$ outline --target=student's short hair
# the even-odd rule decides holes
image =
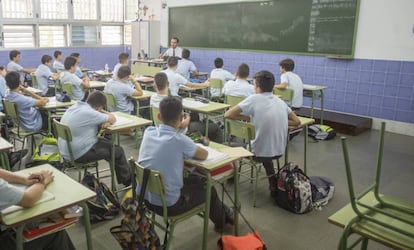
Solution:
[[[163,72],[158,72],[160,73],[155,74],[154,79],[154,81],[156,85],[158,90],[163,90],[167,87],[168,79],[167,75]]]
[[[180,99],[176,97],[168,96],[161,101],[159,107],[162,120],[165,124],[169,124],[177,121],[177,120],[182,112],[183,108],[182,104],[181,99]]]
[[[167,63],[168,67],[173,67],[177,66],[178,62],[178,61],[177,57],[172,56],[168,58]]]
[[[131,75],[131,70],[129,66],[121,66],[118,71],[117,76],[120,79],[122,79],[130,75]]]
[[[5,77],[6,83],[6,84],[9,88],[9,89],[13,90],[19,87],[20,81],[20,74],[18,72],[14,71],[7,73]]]
[[[77,58],[81,57],[80,56],[80,53],[74,52],[75,53],[71,53],[70,56]]]
[[[10,60],[12,60],[16,57],[21,54],[21,52],[17,50],[13,50],[9,52],[9,56]]]
[[[96,90],[89,94],[89,95],[86,100],[87,103],[93,108],[104,107],[106,104],[106,98],[102,91]]]
[[[176,41],[178,44],[179,42],[179,38],[177,37],[172,37],[171,39],[177,40]]]
[[[5,66],[0,66],[0,71],[4,70],[5,68]]]
[[[214,60],[214,64],[216,68],[222,68],[223,66],[223,59],[219,57]]]
[[[60,55],[62,55],[62,52],[58,50],[54,51],[54,58],[56,58]]]
[[[43,55],[41,58],[41,63],[44,64],[50,62],[52,59],[52,57],[48,55]]]
[[[120,63],[124,62],[124,61],[128,60],[129,56],[129,54],[124,52],[123,52],[119,54],[118,58]]]
[[[237,76],[241,78],[246,78],[248,77],[250,72],[249,71],[249,66],[247,64],[243,63],[239,65],[237,71]]]
[[[263,92],[272,92],[275,84],[275,80],[274,76],[271,72],[264,70],[256,73],[254,77],[256,86],[260,88]]]
[[[183,49],[182,52],[182,58],[188,59],[190,56],[190,50],[186,49]]]
[[[294,67],[294,61],[292,59],[288,58],[286,59],[285,59],[279,62],[279,66],[280,66],[287,71],[293,71]]]
[[[69,56],[65,58],[64,62],[64,66],[66,70],[69,70],[72,66],[76,65],[77,61],[77,59],[76,58],[72,56]]]

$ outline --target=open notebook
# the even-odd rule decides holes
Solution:
[[[115,114],[116,122],[110,126],[119,126],[128,124],[132,122],[129,118],[118,115]]]
[[[197,145],[207,150],[208,152],[208,156],[206,160],[198,160],[192,159],[188,161],[192,162],[190,161],[196,162],[200,164],[205,166],[219,162],[227,158],[228,156],[227,154],[220,152],[212,148],[208,147],[202,145],[197,143]]]
[[[45,190],[40,198],[35,204],[35,205],[40,203],[54,199],[55,197],[53,194]],[[5,215],[22,209],[24,208],[18,205],[13,205],[1,210],[0,214]],[[28,187],[23,185],[17,184],[8,184],[22,190],[24,190]]]

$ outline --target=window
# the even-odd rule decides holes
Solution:
[[[136,0],[125,0],[125,20],[135,20],[137,19],[138,5],[138,1]]]
[[[67,19],[68,17],[68,0],[40,0],[40,17],[44,19]]]
[[[3,18],[33,18],[33,11],[32,0],[2,0],[2,6]]]
[[[97,18],[97,5],[96,0],[72,0],[73,2],[73,11],[74,19],[83,20],[89,19],[96,20]]]
[[[42,25],[40,26],[39,27],[39,38],[40,42],[39,46],[42,47],[63,47],[66,45],[65,38],[65,26],[48,26]]]
[[[3,25],[4,48],[17,48],[15,49],[21,48],[34,47],[33,26],[31,25]]]
[[[71,36],[72,40],[72,45],[96,45],[97,43],[97,31],[96,26],[72,26],[72,32]]]
[[[122,44],[122,26],[103,26],[101,27],[102,41],[102,45],[118,45]]]
[[[125,24],[124,27],[124,44],[126,44],[131,45],[132,39],[132,28],[131,24]]]
[[[101,19],[102,21],[121,22],[123,21],[123,0],[101,0]]]

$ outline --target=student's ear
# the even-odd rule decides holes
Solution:
[[[166,86],[169,87],[170,83],[169,85],[169,81],[168,80]]]
[[[160,112],[158,112],[157,115],[158,120],[164,121],[163,120],[161,116]]]

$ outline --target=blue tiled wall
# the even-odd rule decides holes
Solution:
[[[402,61],[375,60],[357,59],[350,60],[340,59],[334,59],[318,56],[289,55],[253,52],[226,51],[191,49],[191,58],[201,71],[211,71],[214,67],[214,59],[221,56],[224,60],[225,68],[232,72],[236,71],[238,65],[243,62],[250,66],[251,75],[260,70],[269,70],[275,74],[276,79],[280,79],[278,61],[288,57],[295,61],[295,72],[301,76],[305,84],[323,85],[329,87],[325,92],[325,108],[332,110],[404,122],[414,123],[414,62]],[[303,104],[310,106],[310,100],[306,97]]]

